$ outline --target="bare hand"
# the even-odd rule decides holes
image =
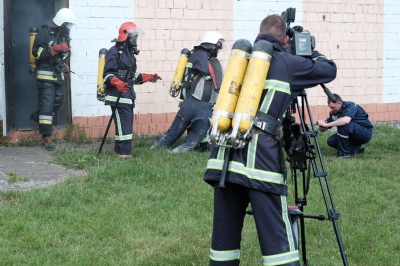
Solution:
[[[327,123],[323,120],[319,120],[316,122],[319,127],[319,130],[322,132],[327,131],[325,130],[329,130],[328,129]]]

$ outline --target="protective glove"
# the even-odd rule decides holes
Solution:
[[[152,80],[150,81],[154,83],[158,81],[156,80],[161,80],[163,79],[159,76],[158,75],[156,72],[153,76]]]
[[[150,74],[142,73],[142,77],[143,83],[150,81],[154,83],[158,81],[156,80],[162,80],[162,79],[157,73],[153,74]]]
[[[117,88],[117,90],[123,93],[124,93],[128,92],[128,87],[129,89],[128,83],[122,81],[116,77],[113,77],[110,82],[110,85]]]
[[[50,47],[52,56],[54,56],[61,52],[65,52],[69,51],[69,48],[67,43],[63,42],[62,43],[54,45]]]

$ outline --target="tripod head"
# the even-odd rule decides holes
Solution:
[[[283,125],[283,141],[285,150],[288,156],[288,160],[291,164],[291,168],[297,169],[304,172],[307,168],[307,159],[314,159],[315,157],[314,147],[307,138],[311,136],[317,137],[318,133],[313,127],[311,131],[309,127],[305,122],[304,110],[299,113],[300,119],[300,124],[296,122],[295,118],[292,114],[296,113],[296,107],[299,108],[297,98],[291,105],[286,112],[286,115],[282,125]],[[329,98],[332,102],[336,103],[337,99],[325,85],[321,83],[320,85],[323,89],[325,93]],[[303,98],[303,100],[306,99],[306,93],[304,89],[299,96]],[[310,123],[313,124],[312,118],[310,112],[309,115]],[[305,107],[309,108],[307,101],[305,106],[302,104],[303,109]],[[320,152],[319,150],[316,152]]]

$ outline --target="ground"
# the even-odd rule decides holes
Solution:
[[[41,148],[39,144],[31,147],[9,145],[11,146],[0,146],[0,191],[15,190],[26,190],[43,187],[59,183],[72,176],[83,175],[85,172],[66,168],[51,163],[53,153]],[[59,143],[60,147],[72,144],[63,143]],[[103,149],[110,149],[109,144],[105,144]],[[99,146],[99,143],[98,143],[93,144]],[[14,182],[10,182],[11,179]]]
[[[0,191],[15,190],[27,190],[35,188],[43,187],[59,183],[71,176],[81,175],[85,172],[66,168],[51,163],[53,153],[43,149],[38,145],[30,147],[18,146],[0,146]],[[400,121],[393,121],[389,122],[383,122],[375,123],[375,125],[382,124],[393,127],[400,128]],[[99,141],[95,141],[84,145],[90,148],[95,147],[97,150],[100,145]],[[61,147],[77,145],[72,142],[62,142],[57,144]],[[103,147],[103,151],[106,149],[112,149],[114,143],[106,143]],[[20,182],[9,182],[11,178],[23,180]]]

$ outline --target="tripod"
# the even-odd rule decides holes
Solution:
[[[343,265],[347,266],[348,264],[337,221],[341,215],[336,211],[332,194],[328,179],[328,175],[324,163],[317,137],[318,133],[315,129],[305,90],[293,102],[286,115],[293,121],[294,117],[290,115],[298,112],[298,116],[300,120],[299,128],[303,139],[303,156],[296,156],[289,153],[288,159],[291,163],[292,176],[294,184],[294,192],[296,205],[300,211],[296,213],[298,220],[300,233],[301,239],[300,239],[302,250],[302,257],[304,265],[308,266],[305,231],[305,218],[331,221],[333,225],[337,241],[340,251]],[[318,178],[325,206],[327,212],[327,216],[321,215],[308,215],[303,212],[305,204],[307,206],[307,197],[311,174],[311,167],[315,178]],[[327,95],[332,99],[331,96],[335,99],[324,84],[320,84],[324,89]],[[306,115],[308,116],[310,128],[306,125]],[[299,191],[302,187],[302,195],[299,195]],[[298,184],[299,178],[302,183]]]

